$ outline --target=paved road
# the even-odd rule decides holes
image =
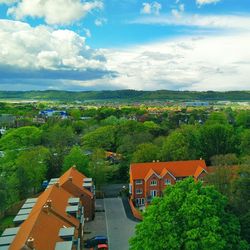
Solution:
[[[125,215],[124,207],[120,198],[105,198],[104,201],[104,205],[106,217],[107,227],[107,231],[109,242],[109,249],[112,250],[128,250],[129,248],[128,239],[134,234],[135,226],[137,223],[127,218],[126,213]]]

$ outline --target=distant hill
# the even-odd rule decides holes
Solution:
[[[250,91],[234,91],[222,92],[208,91],[204,92],[186,91],[172,91],[168,90],[148,91],[125,90],[107,91],[85,91],[81,92],[63,91],[49,90],[47,91],[0,91],[0,99],[34,100],[47,100],[70,101],[83,101],[98,100],[115,101],[119,100],[128,101],[146,101],[155,100],[164,101],[173,100],[188,101],[192,100],[211,101],[221,100],[236,101],[250,101]]]

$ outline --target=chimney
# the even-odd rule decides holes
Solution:
[[[71,176],[67,179],[72,182],[73,177]]]
[[[155,160],[151,161],[154,162],[155,162]]]
[[[50,209],[52,206],[52,200],[47,200],[46,204]]]
[[[46,204],[45,204],[42,209],[43,209],[43,210],[45,213],[49,213],[49,206]]]
[[[202,160],[202,157],[200,157],[200,160]]]
[[[72,168],[76,168],[76,165],[73,165]]]
[[[31,249],[35,249],[34,242],[34,238],[30,237],[29,237],[26,243],[27,246]]]
[[[159,162],[159,160],[156,161]]]

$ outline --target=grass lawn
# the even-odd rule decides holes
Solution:
[[[5,229],[6,228],[10,227],[14,227],[13,221],[14,217],[15,216],[7,216],[1,219],[0,220],[0,236]]]

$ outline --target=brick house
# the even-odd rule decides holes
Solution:
[[[6,229],[0,237],[0,249],[20,250],[29,250],[33,249],[40,250],[57,250],[68,249],[70,250],[83,249],[84,233],[84,222],[94,217],[94,205],[95,203],[94,186],[91,178],[88,178],[72,167],[59,178],[51,179],[45,191],[39,197],[27,199],[13,220],[15,227]]]
[[[139,163],[135,163],[130,165],[130,180],[129,189],[131,198],[135,205],[139,207],[144,206],[151,202],[152,198],[156,196],[161,196],[165,188],[169,185],[174,185],[178,181],[180,181],[187,177],[191,176],[196,180],[201,180],[208,171],[208,169],[204,160],[192,160],[190,161],[161,162]]]
[[[83,243],[83,231],[84,223],[83,208],[80,204],[79,198],[74,197],[57,184],[54,184],[47,189],[37,198],[27,199],[24,205],[28,205],[32,207],[31,209],[24,208],[20,210],[16,217],[16,222],[18,222],[15,228],[6,229],[0,239],[3,243],[1,247],[6,247],[6,249],[15,250],[30,250],[34,249],[39,250],[43,250],[78,249]]]
[[[60,186],[61,187],[71,194],[71,195],[75,197],[79,197],[82,205],[84,208],[84,216],[86,221],[92,220],[94,219],[95,209],[95,203],[94,186],[92,180],[92,178],[88,178],[83,174],[78,171],[74,165],[59,178],[51,179],[49,185],[53,185],[53,184],[58,182]]]

